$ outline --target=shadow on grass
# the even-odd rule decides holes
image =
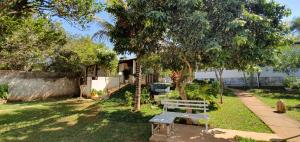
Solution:
[[[147,141],[150,136],[151,132],[150,124],[148,124],[148,120],[153,116],[149,115],[143,115],[143,113],[135,113],[126,108],[122,109],[111,109],[115,107],[122,107],[122,104],[111,100],[112,106],[102,108],[102,102],[91,102],[87,103],[81,102],[67,102],[46,104],[44,108],[35,108],[17,109],[8,113],[0,113],[0,141],[55,141],[123,141]],[[103,105],[107,105],[107,103],[103,104]]]
[[[289,92],[281,90],[256,90],[252,91],[252,92],[260,96],[265,97],[277,99],[296,99],[300,101],[300,94],[298,93]]]

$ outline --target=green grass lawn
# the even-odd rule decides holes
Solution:
[[[119,141],[125,142],[138,141],[147,141],[151,133],[151,128],[148,120],[155,115],[161,113],[161,108],[149,105],[142,105],[141,112],[137,113],[132,112],[129,107],[125,105],[124,96],[123,96],[125,89],[113,95],[111,99],[104,101],[96,101],[72,99],[68,99],[48,101],[24,103],[17,103],[0,105],[0,141],[26,141],[30,142],[35,141],[96,141],[112,142]],[[231,129],[261,132],[271,132],[269,128],[265,125],[241,103],[237,97],[233,96],[225,96],[224,103],[219,110],[214,110],[209,113],[211,119],[209,123],[210,126]]]
[[[283,91],[279,91],[263,90],[258,89],[254,90],[251,90],[258,98],[266,104],[274,108],[276,107],[276,102],[280,99],[284,101],[286,105],[289,109],[287,109],[287,115],[299,121],[300,121],[300,109],[295,108],[291,108],[293,107],[300,104],[300,94],[294,93],[288,93]]]
[[[209,124],[213,126],[214,127],[228,129],[241,130],[248,131],[261,132],[270,133],[272,132],[268,126],[267,126],[253,113],[240,101],[240,99],[234,96],[224,96],[224,101],[222,105],[221,103],[219,110],[214,111],[210,111],[209,114],[210,117]]]

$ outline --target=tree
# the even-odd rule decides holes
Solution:
[[[145,74],[152,74],[154,77],[152,81],[157,82],[158,82],[158,81],[160,74],[161,70],[162,72],[161,58],[159,54],[155,53],[156,54],[148,54],[142,57],[141,61],[142,67],[142,72]]]
[[[69,0],[65,1],[53,0],[6,0],[0,2],[0,17],[6,15],[10,17],[14,17],[19,18],[31,16],[33,14],[37,14],[43,16],[41,17],[47,16],[54,17],[52,16],[57,16],[65,19],[70,22],[75,22],[84,25],[88,22],[92,20],[94,14],[102,10],[103,4],[96,0]]]
[[[115,72],[117,67],[118,60],[117,59],[117,54],[111,50],[107,49],[104,44],[97,44],[92,41],[90,37],[79,37],[81,38],[77,38],[73,39],[73,38],[69,39],[68,43],[62,48],[57,49],[57,54],[55,54],[51,60],[52,60],[52,64],[50,66],[50,71],[63,72],[71,72],[79,74],[83,74],[85,70],[91,66],[95,65],[99,65],[102,69],[108,73],[111,72]]]
[[[0,68],[5,69],[13,69],[30,71],[36,69],[41,68],[48,63],[48,60],[53,53],[54,49],[65,44],[65,34],[61,27],[56,23],[52,23],[51,18],[55,16],[63,18],[70,22],[78,23],[82,26],[91,21],[91,20],[95,13],[102,10],[102,4],[95,0],[90,0],[86,1],[76,0],[61,1],[55,0],[8,0],[6,1],[1,1],[0,4],[1,11],[0,12]]]
[[[238,32],[233,41],[234,52],[233,61],[237,69],[244,70],[252,67],[272,65],[275,63],[274,60],[279,52],[278,51],[279,47],[287,45],[291,42],[288,37],[289,30],[288,26],[282,21],[282,17],[290,15],[290,11],[283,6],[273,1],[269,2],[264,0],[260,1],[252,1],[246,2],[244,7],[242,13],[241,17],[237,17],[237,20],[242,22],[244,24],[236,25],[235,28]]]
[[[236,20],[242,13],[242,8],[243,4],[242,1],[236,0],[222,1],[224,0],[216,0],[214,1],[205,1],[205,7],[204,11],[207,13],[207,17],[210,25],[210,29],[206,36],[206,41],[210,41],[207,44],[203,54],[203,59],[202,61],[203,67],[201,68],[206,69],[204,68],[214,69],[216,77],[219,83],[220,103],[223,104],[224,81],[223,76],[223,71],[226,69],[230,69],[234,68],[231,59],[234,52],[232,45],[233,39],[237,33],[235,28],[232,27],[243,24],[244,23]]]
[[[290,46],[282,47],[281,50],[281,54],[279,54],[278,59],[278,63],[274,66],[275,68],[275,70],[284,72],[288,74],[290,74],[298,70],[300,66],[300,47],[296,45],[295,45],[291,47]]]
[[[114,45],[114,50],[120,54],[133,53],[136,55],[137,59],[135,84],[136,84],[135,105],[135,112],[140,110],[141,83],[141,59],[144,55],[148,53],[153,52],[157,49],[158,45],[158,40],[162,39],[162,30],[166,29],[162,28],[161,13],[157,11],[161,3],[158,1],[128,0],[129,1],[117,0],[112,0],[107,3],[106,11],[110,13],[115,16],[116,23],[110,24],[102,20],[98,20],[104,29],[97,32],[96,35],[99,35],[99,37],[103,37],[103,35],[109,36],[111,41]]]
[[[300,17],[293,19],[291,27],[292,32],[294,30],[298,32],[300,32]]]
[[[14,21],[10,21],[13,25],[8,27],[16,28],[10,32],[11,33],[4,36],[5,39],[0,41],[0,69],[25,70],[23,71],[42,70],[47,64],[49,59],[54,53],[56,48],[63,46],[66,42],[66,37],[64,31],[58,23],[51,23],[48,19],[37,17],[39,18],[35,18],[29,17],[25,19],[21,23],[17,23]]]
[[[166,26],[167,28],[163,44],[166,48],[162,49],[162,62],[164,68],[172,70],[172,78],[179,92],[181,99],[187,100],[186,94],[184,89],[187,83],[192,81],[193,71],[197,62],[201,59],[201,55],[204,50],[206,41],[205,40],[205,36],[209,29],[209,23],[207,19],[207,14],[203,10],[205,6],[202,0],[187,0],[185,1],[177,0],[174,1],[167,1],[167,4],[164,5],[164,11],[167,18]]]
[[[180,51],[181,50],[176,47],[175,47],[169,46],[171,47],[165,47],[163,51],[160,53],[162,66],[164,70],[171,70],[171,78],[175,84],[175,85],[179,92],[181,99],[186,100],[187,100],[187,96],[186,95],[185,90],[184,90],[187,84],[188,83],[192,81],[191,78],[191,74],[193,69],[196,62],[195,58],[186,58],[190,56],[187,56]]]

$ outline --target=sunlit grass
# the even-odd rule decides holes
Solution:
[[[276,91],[278,92],[272,91],[262,90],[256,89],[258,90],[252,90],[252,91],[261,101],[275,109],[277,101],[280,99],[285,103],[288,109],[287,110],[287,115],[299,121],[300,121],[300,108],[293,108],[297,105],[300,105],[300,94],[293,93],[289,93],[282,91]]]
[[[27,103],[23,103],[5,104],[0,106],[0,141],[72,141],[106,141],[110,142],[120,141],[124,142],[139,141],[148,141],[151,134],[151,128],[148,121],[154,116],[162,112],[162,108],[156,105],[146,104],[148,105],[142,105],[140,112],[132,112],[130,107],[125,104],[127,104],[123,95],[125,90],[133,90],[129,87],[113,95],[111,99],[104,101],[97,101],[73,99],[68,99],[52,101],[43,101]],[[209,123],[211,127],[261,132],[270,132],[270,130],[252,113],[243,105],[237,97],[231,96],[224,96],[224,102],[219,110],[211,110]]]

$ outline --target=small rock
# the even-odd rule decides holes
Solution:
[[[276,104],[277,108],[276,106],[277,110],[277,112],[280,113],[285,113],[286,112],[286,108],[284,102],[281,100],[279,100]]]

